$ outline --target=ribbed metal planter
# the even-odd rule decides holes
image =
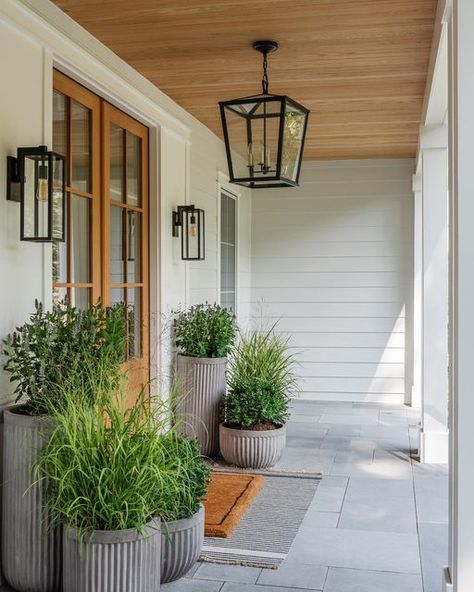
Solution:
[[[32,467],[40,450],[44,444],[44,440],[52,430],[52,424],[50,419],[14,413],[20,406],[4,410],[3,479],[2,524],[2,551],[3,573],[8,584],[18,592],[55,592],[61,590],[61,528],[51,528],[51,517],[45,507],[46,483],[32,485],[34,480]]]
[[[162,524],[161,545],[161,583],[174,581],[182,577],[189,571],[199,558],[202,549],[204,538],[204,530],[205,516],[204,507],[201,505],[201,509],[191,518],[179,520]]]
[[[71,528],[65,528],[63,542],[63,592],[159,592],[160,586],[161,530],[159,521],[152,521],[141,534],[135,529],[116,531],[95,531],[80,541],[78,530]]]
[[[220,424],[220,447],[221,453],[226,462],[245,468],[251,468],[258,469],[271,467],[279,460],[281,456],[286,443],[286,426],[273,430],[260,431],[232,429]]]
[[[180,426],[180,430],[189,436],[197,438],[200,444],[202,455],[213,457],[219,452],[219,404],[226,391],[226,380],[227,358],[197,358],[178,355],[177,374],[181,387],[181,396],[175,407],[175,414]]]

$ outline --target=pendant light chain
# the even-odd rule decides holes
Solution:
[[[265,52],[263,55],[263,71],[262,86],[262,90],[263,94],[268,94],[268,88],[269,84],[268,75],[267,71],[268,65],[267,53]]]

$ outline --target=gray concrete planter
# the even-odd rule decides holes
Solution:
[[[245,468],[261,469],[273,466],[280,458],[286,443],[286,425],[274,430],[260,431],[232,429],[220,424],[220,447],[221,453],[226,462]]]
[[[3,574],[9,585],[19,592],[55,592],[61,590],[61,528],[51,528],[51,517],[46,508],[46,483],[32,485],[34,480],[32,467],[52,428],[51,420],[46,417],[35,417],[13,412],[21,406],[15,406],[4,411],[3,478],[2,525],[2,552]]]
[[[181,396],[175,407],[175,416],[180,425],[180,430],[189,436],[197,438],[200,444],[202,455],[213,457],[219,452],[219,404],[226,391],[226,380],[227,358],[197,358],[178,355],[177,366],[177,375],[180,385],[180,392]]]
[[[63,592],[158,592],[160,588],[161,529],[159,521],[151,521],[141,533],[134,529],[115,531],[95,531],[81,541],[77,529],[65,528],[63,542]]]
[[[199,558],[202,548],[204,540],[204,532],[205,512],[202,505],[200,510],[190,518],[164,523],[162,524],[161,545],[161,583],[174,581],[182,577],[189,571]]]

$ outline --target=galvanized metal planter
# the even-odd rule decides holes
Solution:
[[[196,437],[200,443],[202,455],[213,457],[219,452],[219,404],[226,391],[226,380],[227,358],[197,358],[179,355],[177,363],[177,376],[180,383],[181,396],[175,407],[175,415],[182,432],[192,437]]]
[[[161,545],[161,583],[174,581],[185,575],[197,561],[201,553],[204,539],[204,534],[205,512],[202,505],[200,509],[193,517],[162,524]]]
[[[159,521],[151,521],[141,533],[134,529],[115,531],[95,531],[81,541],[77,529],[65,528],[63,542],[63,592],[159,592],[160,586],[161,530]]]
[[[22,406],[16,406],[4,411],[3,477],[2,526],[2,550],[3,574],[9,585],[19,592],[59,592],[61,588],[62,559],[61,546],[61,528],[51,528],[51,517],[46,508],[46,482],[33,484],[33,464],[52,428],[51,420],[46,417],[36,417],[14,412]]]
[[[271,467],[279,460],[281,456],[286,443],[286,426],[273,430],[260,431],[232,429],[220,424],[220,447],[221,453],[226,462],[245,468],[251,468],[258,469]]]

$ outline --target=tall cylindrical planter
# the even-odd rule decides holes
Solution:
[[[277,429],[260,431],[235,429],[229,428],[221,424],[220,427],[220,447],[223,458],[229,463],[245,468],[261,469],[273,466],[280,458],[286,443],[286,425]]]
[[[227,358],[197,358],[179,355],[177,363],[177,375],[180,387],[180,396],[175,406],[175,415],[181,431],[189,436],[197,438],[203,455],[213,457],[219,452],[219,404],[226,391],[226,380]]]
[[[205,511],[202,505],[200,509],[196,514],[190,518],[173,521],[162,524],[161,545],[161,583],[165,583],[177,580],[183,576],[189,571],[199,558],[203,546],[204,538]]]
[[[3,478],[2,523],[2,551],[3,573],[8,584],[18,592],[55,592],[61,590],[61,529],[51,527],[51,516],[46,508],[46,482],[34,483],[33,465],[44,443],[45,439],[52,429],[51,420],[45,417],[30,416],[21,413],[21,405],[4,411]]]
[[[159,521],[152,521],[140,532],[135,529],[115,531],[94,531],[81,539],[80,534],[76,529],[65,527],[63,541],[63,592],[159,592],[160,586],[161,530]]]

